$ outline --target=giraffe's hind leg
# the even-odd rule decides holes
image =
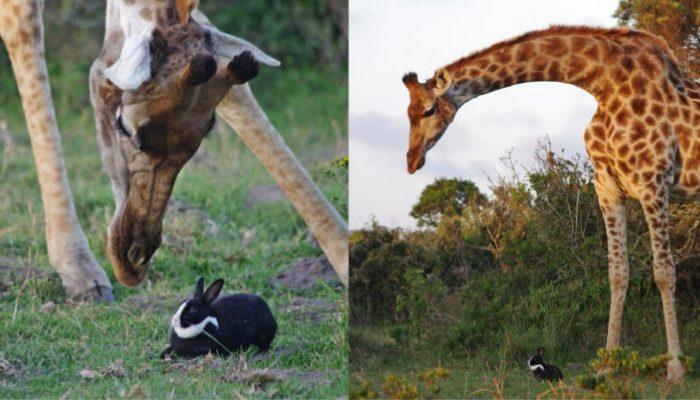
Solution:
[[[0,0],[0,35],[9,53],[22,101],[38,175],[45,217],[45,224],[49,261],[60,276],[69,299],[95,299],[112,300],[112,290],[109,280],[89,249],[86,238],[79,225],[68,182],[64,165],[59,133],[53,106],[44,54],[42,18],[43,0]]]
[[[684,369],[679,359],[681,353],[675,309],[675,290],[676,282],[675,267],[672,257],[669,230],[669,215],[668,206],[669,196],[668,189],[663,183],[646,188],[647,192],[642,195],[640,200],[648,227],[650,235],[653,255],[653,270],[655,282],[661,296],[668,348],[668,352],[671,358],[668,364],[668,370],[667,379],[672,382],[679,382],[683,380]],[[663,181],[662,177],[655,182]]]

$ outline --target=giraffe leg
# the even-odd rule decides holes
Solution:
[[[111,284],[89,249],[86,238],[79,225],[65,170],[59,132],[53,106],[44,54],[42,16],[43,0],[0,0],[0,12],[12,16],[0,24],[0,35],[8,50],[21,97],[36,165],[45,216],[45,224],[49,261],[61,277],[68,298],[73,300],[92,299],[113,300]]]
[[[607,184],[612,183],[602,176],[597,174],[595,184],[600,207],[605,221],[608,252],[608,261],[611,296],[608,330],[606,348],[611,349],[619,347],[620,343],[622,319],[626,294],[629,278],[626,229],[627,230],[626,209],[621,199],[617,193],[617,188],[613,191],[605,189],[612,187]]]
[[[643,196],[641,201],[645,217],[650,233],[653,256],[653,268],[655,283],[661,295],[667,340],[668,352],[671,358],[668,364],[667,380],[673,382],[679,382],[683,380],[684,370],[679,359],[681,353],[675,309],[675,287],[676,283],[675,268],[672,257],[669,233],[668,191],[665,186],[652,191],[650,196]]]

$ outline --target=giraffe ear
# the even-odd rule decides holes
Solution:
[[[210,36],[214,55],[219,60],[224,64],[232,60],[234,56],[237,56],[245,51],[249,51],[257,62],[273,67],[281,66],[281,62],[270,56],[251,43],[245,40],[232,35],[227,34],[218,30],[200,10],[194,9],[191,14],[192,18],[205,29]]]
[[[438,70],[435,74],[434,78],[435,82],[435,94],[440,95],[444,94],[451,85],[452,84],[452,80],[451,76],[447,70],[445,68]]]

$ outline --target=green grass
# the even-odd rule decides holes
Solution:
[[[408,382],[418,384],[417,373],[438,367],[447,368],[450,373],[446,379],[437,383],[440,389],[437,398],[535,398],[547,394],[546,398],[596,398],[596,393],[575,388],[573,379],[578,375],[586,372],[587,359],[579,360],[546,360],[560,366],[565,377],[565,386],[551,386],[546,382],[538,382],[531,374],[526,365],[526,359],[520,360],[511,359],[500,354],[489,354],[485,351],[477,354],[444,354],[427,345],[412,349],[398,343],[391,335],[392,326],[353,324],[350,331],[350,343],[352,347],[350,358],[350,388],[351,398],[367,394],[363,387],[372,389],[379,398],[383,397],[382,385],[388,374],[407,378]],[[687,377],[684,386],[674,388],[670,394],[671,398],[697,398],[700,388],[700,380],[696,377]],[[664,382],[654,382],[635,380],[634,385],[640,385],[642,398],[662,398],[668,389]]]
[[[133,289],[117,284],[105,253],[106,228],[114,207],[109,181],[102,169],[94,134],[94,122],[84,93],[68,94],[67,90],[86,91],[87,70],[66,71],[53,67],[51,76],[71,188],[79,217],[95,255],[113,281],[116,301],[113,305],[93,304],[72,305],[64,303],[60,282],[51,271],[45,248],[43,215],[34,165],[19,102],[8,70],[0,70],[0,119],[7,120],[15,148],[11,152],[0,142],[0,332],[0,398],[72,397],[205,397],[296,397],[335,398],[347,394],[347,295],[340,286],[323,283],[307,290],[273,286],[269,280],[301,258],[319,256],[321,251],[309,238],[306,226],[288,202],[246,204],[247,195],[254,186],[273,183],[270,176],[223,121],[202,144],[202,154],[186,166],[180,174],[173,195],[187,210],[165,214],[164,243],[155,255],[145,282]],[[263,69],[252,87],[264,109],[290,146],[343,216],[347,217],[347,170],[331,166],[332,160],[347,153],[347,80],[333,71],[278,69]],[[261,357],[252,352],[222,360],[169,364],[156,358],[167,344],[169,319],[181,300],[191,295],[198,275],[209,281],[220,276],[227,281],[223,292],[253,292],[265,297],[278,321],[279,330],[269,355]],[[288,370],[289,376],[261,385],[232,378],[265,369]],[[321,300],[325,306],[289,306],[298,298]],[[41,306],[50,300],[58,304],[55,313],[40,313]],[[84,369],[98,373],[93,379],[79,376]],[[316,379],[307,379],[303,373],[316,373]]]

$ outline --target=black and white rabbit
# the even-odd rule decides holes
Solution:
[[[546,364],[543,359],[544,355],[544,347],[537,348],[537,354],[528,360],[528,365],[530,369],[533,373],[536,378],[540,381],[546,379],[550,381],[557,380],[563,380],[563,375],[560,369],[556,365]]]
[[[165,358],[172,353],[180,357],[191,358],[210,353],[225,356],[237,351],[247,349],[253,344],[261,351],[267,351],[276,334],[277,324],[266,302],[259,296],[252,294],[234,294],[218,298],[224,283],[223,279],[216,280],[204,291],[204,279],[198,278],[193,298],[183,301],[171,319],[171,333],[170,344],[161,354],[161,358]]]

